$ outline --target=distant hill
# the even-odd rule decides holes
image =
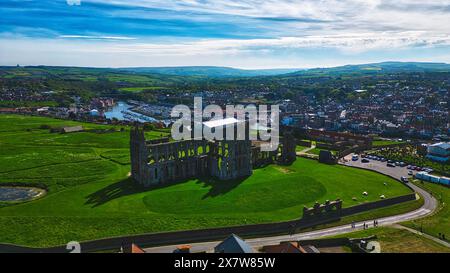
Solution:
[[[126,71],[128,72],[158,74],[172,75],[183,76],[191,76],[214,77],[242,77],[265,76],[272,76],[279,75],[296,72],[302,69],[263,69],[253,70],[239,69],[227,67],[205,66],[184,66],[182,67],[147,67],[125,68],[119,68],[118,70]]]
[[[356,65],[347,65],[338,67],[328,68],[317,68],[300,71],[288,74],[289,76],[302,75],[306,76],[319,75],[329,75],[352,74],[366,74],[389,73],[400,73],[423,72],[450,72],[450,64],[442,63],[411,62],[383,62],[381,63],[364,64]]]

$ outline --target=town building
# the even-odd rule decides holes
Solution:
[[[450,154],[450,143],[440,142],[442,143],[438,143],[434,144],[428,146],[427,153],[426,157],[431,160],[441,162],[449,162]]]
[[[219,244],[214,248],[214,252],[217,253],[254,253],[254,251],[251,246],[238,236],[234,234],[233,234]]]

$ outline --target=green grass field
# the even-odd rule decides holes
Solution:
[[[439,210],[434,214],[428,217],[417,220],[412,221],[405,224],[407,226],[419,230],[422,228],[423,232],[427,233],[435,237],[439,237],[438,234],[441,233],[445,234],[447,241],[450,241],[450,188],[446,187],[442,185],[426,182],[420,183],[422,182],[415,181],[414,183],[432,193],[439,201]]]
[[[48,186],[48,193],[44,198],[19,205],[0,206],[0,242],[14,243],[33,246],[47,246],[65,243],[72,240],[80,241],[111,236],[177,230],[290,220],[301,216],[303,206],[338,198],[343,199],[345,207],[379,199],[382,194],[388,198],[409,193],[409,189],[400,183],[387,177],[368,171],[336,165],[332,166],[319,164],[317,161],[299,158],[292,166],[280,166],[272,165],[255,171],[251,177],[238,181],[192,180],[165,187],[144,190],[136,186],[128,177],[130,169],[128,151],[128,127],[122,132],[102,133],[85,132],[69,134],[54,134],[45,129],[39,129],[41,125],[60,126],[74,125],[79,123],[53,119],[12,115],[0,115],[0,183],[42,183]],[[105,128],[101,125],[83,124],[86,129]],[[162,132],[147,132],[147,138],[159,137]],[[366,197],[361,194],[365,191],[370,194]]]
[[[166,87],[153,86],[150,86],[146,87],[131,87],[119,88],[120,91],[129,92],[133,92],[131,93],[137,92],[148,91],[155,90],[159,90],[166,89]]]
[[[306,149],[311,148],[309,147],[299,145],[296,145],[296,152],[300,152]]]
[[[372,142],[372,146],[374,147],[383,146],[387,146],[401,144],[405,142],[403,141],[399,142],[401,141],[389,140],[375,140]]]
[[[336,150],[325,149],[315,148],[310,150],[306,153],[314,155],[319,155],[321,150],[326,150],[330,151],[334,156],[335,154],[336,156],[337,152]]]
[[[364,231],[360,231],[343,235],[335,236],[335,238],[345,237],[354,238],[361,238],[376,235],[377,237],[376,241],[380,242],[381,252],[384,253],[450,253],[450,249],[440,244],[422,236],[413,233],[408,230],[384,227],[366,230]]]

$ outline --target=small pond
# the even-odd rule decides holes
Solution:
[[[0,186],[0,202],[19,202],[28,201],[42,196],[45,194],[45,190],[33,187],[20,187],[4,186]]]

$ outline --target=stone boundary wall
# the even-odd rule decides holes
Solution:
[[[342,150],[343,147],[341,146],[336,145],[332,144],[324,143],[317,143],[316,146],[316,148],[320,149],[331,150]]]
[[[312,144],[310,141],[298,140],[297,141],[297,145],[308,147],[311,147],[311,143]]]
[[[411,193],[411,194],[400,196],[382,200],[366,203],[350,207],[344,208],[342,208],[341,213],[341,217],[349,216],[355,214],[371,210],[390,206],[410,201],[416,200],[416,195],[415,193]]]
[[[369,146],[355,146],[353,147],[339,152],[337,156],[338,158],[342,158],[352,153],[358,153],[367,150],[371,149],[371,147]]]
[[[167,232],[115,237],[83,242],[81,244],[81,248],[82,252],[92,252],[105,250],[118,249],[124,244],[133,243],[145,247],[162,245],[179,244],[207,241],[221,240],[234,233],[240,236],[248,237],[266,235],[285,234],[290,233],[298,229],[304,229],[313,227],[319,225],[338,221],[343,216],[347,216],[375,209],[389,206],[413,200],[415,200],[415,194],[413,193],[407,195],[354,206],[342,209],[340,216],[336,215],[329,217],[323,217],[311,219],[301,219],[283,222],[247,225],[230,227],[215,228],[194,230]],[[68,252],[65,246],[61,246],[48,248],[31,248],[8,244],[0,244],[0,253],[13,252],[55,253],[64,252]]]

